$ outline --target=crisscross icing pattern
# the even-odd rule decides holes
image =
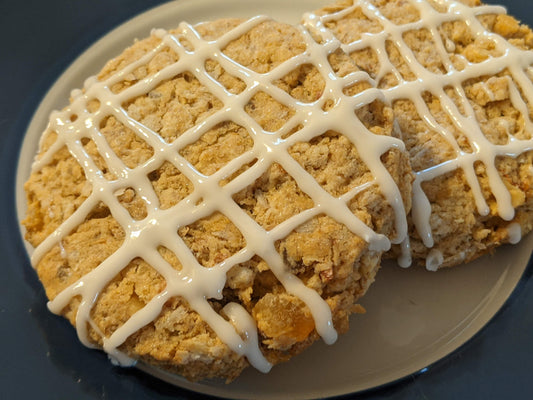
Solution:
[[[81,296],[76,322],[80,339],[89,347],[87,324],[100,331],[89,315],[95,301],[108,283],[134,258],[141,257],[166,280],[166,287],[110,336],[102,337],[104,350],[121,365],[134,362],[116,349],[131,335],[157,318],[166,302],[173,297],[182,296],[232,350],[247,357],[251,364],[263,372],[271,368],[259,349],[257,331],[253,319],[243,307],[235,303],[227,304],[223,310],[227,320],[211,307],[208,300],[221,298],[228,269],[257,255],[263,258],[287,292],[300,298],[310,309],[318,332],[327,343],[333,343],[337,337],[329,307],[317,292],[307,287],[294,275],[289,273],[274,243],[313,217],[323,213],[342,223],[355,234],[367,241],[373,250],[388,250],[390,240],[375,232],[353,215],[347,204],[356,194],[376,185],[396,213],[396,241],[401,242],[406,236],[405,212],[398,187],[380,160],[382,154],[392,149],[403,149],[403,143],[396,138],[372,134],[357,118],[353,110],[383,97],[378,90],[370,89],[350,98],[343,94],[343,88],[370,77],[365,73],[359,72],[340,78],[333,73],[327,57],[341,46],[335,38],[318,44],[302,26],[298,28],[306,46],[305,51],[280,64],[266,74],[260,74],[235,62],[222,52],[226,45],[268,19],[255,16],[213,41],[204,40],[192,26],[183,22],[173,35],[161,29],[152,32],[162,40],[159,45],[140,59],[103,81],[92,78],[86,81],[84,89],[73,92],[73,102],[64,110],[53,114],[48,129],[57,132],[58,139],[33,165],[34,172],[48,164],[53,154],[65,145],[83,169],[93,191],[80,207],[34,250],[32,264],[37,265],[42,257],[85,220],[90,211],[102,201],[125,231],[125,240],[119,249],[89,273],[65,289],[49,303],[49,309],[59,314],[74,296]],[[160,83],[188,71],[223,104],[221,108],[169,143],[156,133],[129,116],[122,106],[126,101],[148,93]],[[338,198],[331,196],[289,155],[287,148],[299,141],[307,141],[331,129],[347,137],[361,152],[361,157],[374,177],[373,181],[352,189]],[[258,179],[273,163],[278,163],[313,201],[313,207],[293,216],[270,230],[265,230],[234,202],[232,196]],[[236,226],[247,242],[244,248],[211,268],[203,267],[178,234],[178,229],[215,213],[222,213]],[[200,173],[178,151],[196,141],[208,130],[225,121],[231,121],[247,129],[254,146],[209,176]],[[112,115],[155,150],[153,156],[133,169],[127,168],[109,146],[99,129],[100,121]],[[323,97],[312,103],[301,103],[272,83],[304,63],[314,65],[326,81]],[[194,184],[194,191],[173,207],[162,210],[148,175],[165,162],[171,163]],[[296,111],[293,116],[277,133],[266,132],[243,108],[259,90]],[[110,88],[140,66],[144,65],[165,48],[170,48],[179,56],[179,60],[118,93],[113,93]],[[205,63],[209,58],[217,61],[225,70],[245,83],[247,88],[238,94],[233,94],[206,72]],[[146,202],[147,216],[140,221],[134,220],[117,199],[115,192],[130,187]],[[116,178],[107,180],[82,145],[82,138],[92,139]],[[183,267],[179,272],[158,253],[157,246],[165,246],[177,256]],[[225,185],[219,183],[255,160],[252,166]],[[91,113],[86,110],[90,99],[96,99],[101,103],[98,111]],[[323,106],[331,98],[336,104],[325,112]],[[281,139],[297,126],[302,127],[286,139]],[[195,50],[188,50],[182,43],[183,37]],[[72,123],[68,117],[73,114],[78,116]]]
[[[509,132],[509,140],[504,144],[493,144],[483,132],[462,85],[466,80],[497,75],[505,70],[511,104],[524,118],[524,131],[533,133],[533,126],[528,106],[533,103],[533,85],[531,80],[533,52],[516,48],[499,35],[488,31],[477,17],[489,14],[505,14],[504,7],[486,5],[470,7],[454,0],[436,0],[432,3],[426,0],[409,0],[408,3],[418,11],[419,17],[415,21],[397,24],[389,19],[369,0],[354,0],[352,6],[319,17],[313,14],[305,15],[306,25],[329,33],[331,39],[335,35],[325,27],[341,20],[357,10],[361,10],[365,17],[380,24],[379,32],[363,32],[357,40],[343,44],[342,48],[349,54],[369,47],[374,50],[379,60],[379,69],[375,78],[378,82],[387,75],[393,75],[397,83],[388,85],[384,89],[385,97],[392,102],[401,99],[409,99],[414,104],[421,119],[450,144],[455,154],[454,158],[417,171],[413,187],[412,218],[417,231],[427,249],[435,245],[430,223],[431,205],[422,187],[423,183],[461,168],[472,191],[479,214],[485,216],[490,212],[475,170],[475,164],[480,161],[485,166],[492,194],[496,201],[500,217],[508,221],[513,220],[515,213],[510,193],[496,167],[496,159],[501,156],[516,157],[525,152],[533,149],[533,139],[516,138]],[[474,38],[492,41],[496,52],[480,62],[471,62],[463,56],[454,54],[455,45],[452,41],[441,36],[439,28],[442,24],[456,21],[464,22]],[[444,69],[441,73],[431,71],[422,64],[405,40],[406,33],[423,29],[428,32]],[[458,141],[450,129],[436,121],[422,95],[429,92],[439,100],[445,113],[456,129],[465,135],[473,151],[467,151],[459,145]],[[407,79],[388,56],[387,41],[394,44],[413,76]],[[442,261],[442,252],[433,248],[426,260],[426,268],[436,270]],[[399,260],[401,266],[409,266],[411,262],[408,238],[403,245],[403,253]],[[519,226],[511,223],[509,228],[511,241],[518,242],[520,235]],[[486,82],[482,82],[483,88],[490,99],[495,100],[495,95]],[[451,88],[461,107],[448,95],[445,88]],[[460,60],[461,67],[457,67],[452,56]]]

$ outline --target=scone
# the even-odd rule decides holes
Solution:
[[[328,41],[299,27],[278,23],[263,16],[244,21],[228,19],[193,26],[183,23],[175,31],[154,30],[149,38],[139,41],[107,64],[97,77],[88,79],[83,90],[73,91],[70,106],[52,114],[26,187],[27,196],[26,239],[36,248],[31,259],[50,300],[49,309],[70,319],[84,344],[104,349],[114,361],[127,366],[138,360],[178,373],[192,380],[217,377],[232,381],[249,363],[263,372],[305,349],[321,336],[328,344],[348,328],[348,316],[363,309],[356,303],[374,280],[383,252],[407,237],[406,211],[410,206],[412,173],[403,143],[395,135],[392,112],[379,90],[372,88],[371,79],[340,50],[338,41]]]
[[[413,187],[412,212],[409,219],[409,241],[393,249],[402,265],[421,264],[432,270],[467,262],[503,243],[517,243],[533,226],[533,169],[532,164],[533,66],[533,32],[506,14],[502,7],[482,5],[476,0],[453,1],[449,0],[355,0],[340,2],[305,16],[307,26],[337,38],[343,43],[343,48],[363,71],[368,72],[392,104],[416,177]]]

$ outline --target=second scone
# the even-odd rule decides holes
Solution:
[[[359,67],[369,73],[391,103],[416,176],[413,186],[413,205],[409,220],[409,240],[394,248],[394,254],[402,265],[421,264],[430,270],[465,263],[505,243],[516,243],[533,228],[533,69],[533,32],[505,13],[504,7],[483,5],[477,0],[355,0],[341,1],[307,16],[307,25],[341,41],[344,49]]]

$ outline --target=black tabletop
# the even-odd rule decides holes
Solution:
[[[91,44],[119,24],[163,2],[159,0],[95,0],[91,1],[30,0],[26,1],[4,1],[0,3],[0,185],[0,253],[2,260],[0,271],[0,339],[1,356],[0,379],[0,399],[165,399],[198,398],[202,396],[168,385],[137,370],[113,367],[104,354],[81,346],[71,347],[62,344],[75,342],[75,332],[66,321],[47,312],[44,292],[31,267],[20,237],[15,209],[15,176],[18,154],[27,125],[44,94],[70,63]],[[470,399],[533,398],[533,268],[531,263],[510,299],[485,328],[457,351],[423,371],[393,384],[358,395],[358,399]],[[527,1],[501,0],[510,14],[533,26],[533,11]]]

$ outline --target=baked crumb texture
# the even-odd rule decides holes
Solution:
[[[410,251],[414,263],[424,265],[431,270],[467,262],[506,242],[514,243],[531,230],[533,219],[532,131],[533,75],[532,62],[533,32],[506,13],[502,7],[483,5],[477,0],[454,1],[362,0],[339,2],[316,12],[319,17],[306,23],[325,28],[343,43],[343,48],[360,68],[369,73],[391,102],[416,176],[413,186],[413,205],[409,223]],[[405,265],[409,264],[409,242],[395,247],[391,254],[399,258]]]
[[[403,143],[395,137],[392,111],[369,77],[335,44],[310,35],[307,30],[259,18],[246,21],[228,19],[194,26],[183,24],[171,33],[156,31],[107,64],[98,76],[87,81],[83,91],[74,91],[70,106],[52,116],[26,189],[28,202],[25,237],[36,248],[32,260],[49,298],[51,309],[71,320],[85,344],[106,349],[117,360],[127,362],[129,357],[175,372],[193,380],[217,377],[234,380],[253,358],[261,370],[297,354],[321,336],[330,342],[347,329],[349,314],[362,311],[356,303],[372,283],[389,240],[402,241],[408,229],[401,226],[410,203],[412,175]]]

